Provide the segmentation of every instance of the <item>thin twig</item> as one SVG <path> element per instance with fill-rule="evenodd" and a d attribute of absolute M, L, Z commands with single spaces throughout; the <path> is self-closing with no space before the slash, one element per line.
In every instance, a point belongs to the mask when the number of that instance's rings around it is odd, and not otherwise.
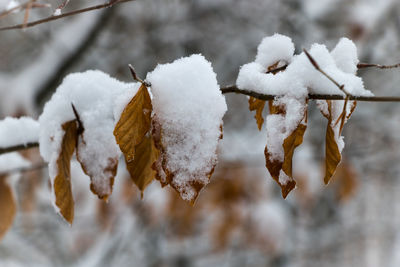
<path fill-rule="evenodd" d="M 334 79 L 324 71 L 322 70 L 315 60 L 308 52 L 306 49 L 303 49 L 304 52 L 307 57 L 312 64 L 315 68 L 318 71 L 326 77 L 333 83 L 343 92 L 348 96 L 352 95 L 348 93 L 346 89 L 345 90 L 343 83 L 342 85 L 340 84 Z"/>
<path fill-rule="evenodd" d="M 115 4 L 117 4 L 134 1 L 136 0 L 111 0 L 111 1 L 104 4 L 102 4 L 82 9 L 69 12 L 55 16 L 51 16 L 44 19 L 42 19 L 24 24 L 20 24 L 11 26 L 1 27 L 0 30 L 1 31 L 11 30 L 16 29 L 20 29 L 32 27 L 40 24 L 52 21 L 71 16 L 91 11 L 105 8 L 110 7 Z"/>
<path fill-rule="evenodd" d="M 76 120 L 78 124 L 77 134 L 80 135 L 84 132 L 84 127 L 79 115 L 79 114 L 75 107 L 73 103 L 71 103 L 72 109 L 75 116 Z"/>
<path fill-rule="evenodd" d="M 134 80 L 139 82 L 143 84 L 143 85 L 147 87 L 151 87 L 151 84 L 148 82 L 144 80 L 143 80 L 139 77 L 138 76 L 134 68 L 131 64 L 128 64 L 128 66 L 130 70 L 132 76 Z"/>
<path fill-rule="evenodd" d="M 392 65 L 384 65 L 376 64 L 364 63 L 361 63 L 357 64 L 357 66 L 358 69 L 370 68 L 387 69 L 399 68 L 400 67 L 400 63 Z"/>
<path fill-rule="evenodd" d="M 274 100 L 278 95 L 263 94 L 255 92 L 250 90 L 236 88 L 238 87 L 234 85 L 230 85 L 232 86 L 227 86 L 220 89 L 223 94 L 231 93 L 235 93 L 254 97 L 261 100 Z M 349 96 L 349 100 L 353 100 L 371 102 L 400 102 L 400 97 L 392 96 L 353 96 Z M 346 96 L 344 95 L 337 95 L 315 94 L 309 94 L 307 99 L 316 100 L 345 100 Z"/>
<path fill-rule="evenodd" d="M 38 147 L 40 143 L 34 142 L 33 143 L 21 144 L 8 147 L 5 147 L 1 148 L 0 146 L 0 154 L 2 154 L 17 151 L 31 148 Z"/>

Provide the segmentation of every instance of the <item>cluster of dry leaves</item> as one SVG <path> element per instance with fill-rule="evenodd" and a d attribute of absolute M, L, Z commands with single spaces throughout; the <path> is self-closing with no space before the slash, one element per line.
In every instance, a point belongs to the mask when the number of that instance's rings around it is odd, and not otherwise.
<path fill-rule="evenodd" d="M 158 179 L 163 186 L 169 185 L 181 193 L 173 182 L 175 173 L 170 171 L 166 163 L 168 159 L 165 150 L 165 146 L 162 139 L 162 127 L 154 114 L 152 117 L 152 103 L 148 89 L 143 82 L 137 93 L 126 106 L 121 115 L 114 129 L 114 136 L 125 158 L 126 167 L 133 181 L 142 193 L 148 184 L 152 182 L 154 178 Z M 80 155 L 78 142 L 84 142 L 85 129 L 80 120 L 79 115 L 73 107 L 75 113 L 76 119 L 66 122 L 62 126 L 64 133 L 61 148 L 57 162 L 57 175 L 54 182 L 55 203 L 64 219 L 70 223 L 73 223 L 74 213 L 74 203 L 71 185 L 70 162 L 76 149 L 76 157 L 85 173 L 92 178 L 91 191 L 101 199 L 107 200 L 108 195 L 104 195 L 99 192 L 93 182 L 93 174 L 87 171 L 87 163 Z M 118 159 L 110 159 L 106 170 L 110 175 L 110 186 L 112 187 L 116 173 L 118 164 Z M 195 182 L 191 185 L 196 191 L 195 198 L 190 200 L 193 204 L 204 184 Z M 212 171 L 208 175 L 210 178 Z"/>
<path fill-rule="evenodd" d="M 325 142 L 325 175 L 324 180 L 325 184 L 329 183 L 337 168 L 342 158 L 340 146 L 337 141 L 340 138 L 345 122 L 349 119 L 356 107 L 356 101 L 349 101 L 347 96 L 339 110 L 335 110 L 339 106 L 334 104 L 334 100 L 324 100 L 318 104 L 327 108 L 320 108 L 322 114 L 328 121 Z M 308 101 L 305 101 L 304 113 L 301 120 L 297 121 L 297 126 L 284 140 L 282 144 L 284 155 L 284 161 L 279 161 L 274 159 L 270 156 L 268 145 L 265 148 L 266 167 L 274 180 L 278 183 L 281 188 L 282 194 L 284 198 L 296 187 L 296 183 L 292 173 L 292 160 L 294 151 L 303 141 L 303 137 L 307 127 L 307 107 Z M 251 97 L 248 102 L 250 111 L 256 111 L 255 117 L 259 131 L 264 123 L 263 112 L 266 101 Z M 272 100 L 268 100 L 269 114 L 276 114 L 286 116 L 286 106 L 278 105 Z M 282 170 L 290 179 L 284 183 L 279 179 Z M 278 72 L 273 71 L 279 62 L 278 62 L 267 68 L 269 69 L 266 71 L 275 74 Z M 312 64 L 317 67 L 317 62 Z"/>

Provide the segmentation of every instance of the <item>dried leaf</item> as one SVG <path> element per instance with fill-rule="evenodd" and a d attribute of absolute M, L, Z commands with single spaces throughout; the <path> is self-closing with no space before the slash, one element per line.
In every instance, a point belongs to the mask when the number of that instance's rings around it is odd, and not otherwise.
<path fill-rule="evenodd" d="M 153 139 L 151 135 L 144 137 L 143 141 L 135 147 L 136 153 L 135 158 L 131 162 L 126 161 L 127 168 L 134 183 L 136 184 L 143 194 L 144 189 L 150 184 L 155 177 L 156 172 L 152 168 L 153 163 L 157 160 L 159 156 L 159 152 L 154 143 Z"/>
<path fill-rule="evenodd" d="M 182 196 L 186 194 L 186 189 L 179 185 L 174 182 L 174 178 L 176 173 L 170 171 L 167 166 L 167 157 L 166 150 L 162 142 L 162 128 L 156 117 L 153 117 L 152 124 L 152 134 L 154 141 L 155 147 L 160 151 L 160 155 L 156 161 L 152 164 L 152 169 L 156 171 L 156 179 L 159 180 L 162 186 L 170 185 L 173 188 Z M 193 198 L 187 199 L 193 206 L 202 188 L 207 184 L 198 180 L 196 176 L 193 176 L 191 180 L 187 182 L 189 189 L 194 191 Z M 215 168 L 215 163 L 211 168 L 209 172 L 205 174 L 209 181 L 213 173 Z M 222 139 L 223 135 L 222 133 L 223 129 L 221 124 L 219 128 L 221 132 L 219 138 Z"/>
<path fill-rule="evenodd" d="M 304 117 L 299 123 L 296 128 L 289 136 L 285 138 L 282 145 L 284 152 L 284 158 L 283 162 L 271 158 L 267 145 L 265 148 L 266 166 L 270 173 L 273 179 L 278 183 L 281 188 L 283 198 L 286 198 L 289 192 L 295 188 L 297 182 L 293 179 L 292 170 L 292 160 L 294 151 L 303 141 L 303 137 L 307 127 L 306 125 L 307 121 L 307 110 L 305 110 Z M 270 114 L 281 114 L 285 115 L 286 111 L 282 107 L 273 105 L 273 101 L 269 101 L 269 106 Z M 284 178 L 285 182 L 281 182 Z"/>
<path fill-rule="evenodd" d="M 0 240 L 2 239 L 5 234 L 9 229 L 12 225 L 16 212 L 16 205 L 11 188 L 10 187 L 6 180 L 6 176 L 0 176 Z"/>
<path fill-rule="evenodd" d="M 337 141 L 340 136 L 343 129 L 344 124 L 350 117 L 354 111 L 356 106 L 356 101 L 344 102 L 340 115 L 336 119 L 332 116 L 338 112 L 333 112 L 334 107 L 331 101 L 327 99 L 328 113 L 321 111 L 328 120 L 326 135 L 326 143 L 325 152 L 326 156 L 325 161 L 325 172 L 324 183 L 328 184 L 335 172 L 341 160 L 341 152 L 338 146 Z M 348 114 L 346 113 L 348 104 L 351 105 Z"/>
<path fill-rule="evenodd" d="M 60 154 L 57 160 L 57 175 L 54 180 L 54 189 L 56 206 L 59 208 L 61 214 L 68 223 L 72 224 L 74 216 L 74 203 L 71 186 L 70 161 L 76 146 L 78 137 L 77 132 L 77 125 L 75 120 L 64 123 L 62 126 L 62 128 L 65 132 L 63 137 Z"/>
<path fill-rule="evenodd" d="M 125 108 L 114 130 L 116 141 L 124 155 L 127 162 L 134 160 L 135 148 L 139 143 L 141 143 L 146 133 L 150 130 L 151 122 L 152 105 L 150 96 L 146 87 L 142 84 L 135 96 L 132 99 Z"/>
<path fill-rule="evenodd" d="M 331 178 L 334 174 L 339 163 L 340 163 L 341 159 L 341 154 L 338 148 L 332 127 L 331 128 L 330 123 L 328 123 L 326 134 L 326 155 L 325 164 L 326 168 L 324 180 L 325 184 L 328 184 Z"/>
<path fill-rule="evenodd" d="M 307 126 L 303 124 L 299 124 L 295 131 L 289 136 L 285 139 L 283 144 L 284 152 L 284 160 L 282 168 L 285 173 L 289 176 L 292 177 L 292 161 L 293 155 L 295 148 L 299 146 L 303 141 L 303 137 L 306 130 Z"/>
<path fill-rule="evenodd" d="M 257 124 L 259 130 L 261 130 L 262 126 L 264 122 L 264 118 L 263 118 L 262 114 L 266 101 L 257 99 L 258 98 L 251 97 L 250 96 L 248 101 L 249 103 L 249 110 L 252 111 L 256 111 L 255 117 Z"/>

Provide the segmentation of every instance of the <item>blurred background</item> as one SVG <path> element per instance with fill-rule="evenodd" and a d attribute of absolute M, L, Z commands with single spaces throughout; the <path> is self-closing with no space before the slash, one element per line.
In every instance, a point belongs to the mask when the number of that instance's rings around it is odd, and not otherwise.
<path fill-rule="evenodd" d="M 50 200 L 48 170 L 44 168 L 15 175 L 20 177 L 15 186 L 18 210 L 13 226 L 0 243 L 0 266 L 214 266 L 400 266 L 400 103 L 360 102 L 350 121 L 344 127 L 345 144 L 342 164 L 328 187 L 322 184 L 326 121 L 311 101 L 309 108 L 309 121 L 304 143 L 295 151 L 294 170 L 298 186 L 286 200 L 282 199 L 279 186 L 273 181 L 265 167 L 264 150 L 266 139 L 265 127 L 259 132 L 253 115 L 248 109 L 247 96 L 226 94 L 228 111 L 224 118 L 224 138 L 220 144 L 219 163 L 210 183 L 202 192 L 194 207 L 181 200 L 172 189 L 162 188 L 156 180 L 147 188 L 141 200 L 140 194 L 120 165 L 113 193 L 108 203 L 100 201 L 89 191 L 89 178 L 84 175 L 75 161 L 72 165 L 72 179 L 76 214 L 73 226 L 69 227 L 54 210 Z M 166 63 L 194 53 L 201 53 L 211 62 L 221 86 L 234 84 L 241 65 L 254 60 L 257 47 L 262 38 L 277 32 L 292 38 L 298 52 L 316 42 L 326 44 L 330 50 L 345 35 L 357 44 L 360 61 L 383 64 L 400 63 L 400 0 L 247 0 L 136 0 L 109 8 L 79 15 L 25 29 L 0 32 L 0 119 L 25 115 L 38 119 L 44 104 L 67 74 L 97 68 L 121 80 L 129 82 L 131 78 L 127 65 L 132 64 L 142 78 L 159 63 Z M 368 89 L 380 96 L 400 96 L 400 69 L 386 70 L 367 69 L 358 71 Z M 10 0 L 0 0 L 0 27 L 24 22 L 25 11 L 3 15 Z M 63 1 L 42 0 L 46 6 L 32 9 L 29 13 L 29 21 L 50 16 Z M 71 0 L 62 13 L 104 2 Z M 35 165 L 42 162 L 37 149 L 23 151 L 23 156 Z"/>

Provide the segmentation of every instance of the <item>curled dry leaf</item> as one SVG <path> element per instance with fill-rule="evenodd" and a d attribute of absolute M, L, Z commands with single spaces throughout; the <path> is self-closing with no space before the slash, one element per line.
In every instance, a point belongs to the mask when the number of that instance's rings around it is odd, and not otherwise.
<path fill-rule="evenodd" d="M 12 224 L 16 213 L 16 205 L 11 188 L 10 187 L 6 180 L 6 176 L 0 176 L 0 240 L 1 240 Z"/>
<path fill-rule="evenodd" d="M 341 139 L 341 135 L 344 125 L 350 117 L 354 111 L 356 106 L 356 101 L 339 101 L 333 102 L 327 99 L 325 103 L 321 102 L 319 105 L 322 114 L 328 119 L 328 123 L 326 132 L 325 161 L 325 170 L 324 183 L 327 184 L 330 182 L 331 178 L 334 174 L 341 160 L 341 152 L 343 148 L 344 144 Z M 322 107 L 325 106 L 326 108 Z"/>
<path fill-rule="evenodd" d="M 296 181 L 292 178 L 292 160 L 295 148 L 299 146 L 303 141 L 303 137 L 307 127 L 306 125 L 307 121 L 307 110 L 305 110 L 302 120 L 298 124 L 294 131 L 289 134 L 283 141 L 282 145 L 284 153 L 284 157 L 283 161 L 280 161 L 271 157 L 267 145 L 265 149 L 266 166 L 270 173 L 273 179 L 278 183 L 281 188 L 283 198 L 286 198 L 290 191 L 294 189 L 296 185 Z M 269 106 L 270 114 L 278 114 L 285 115 L 286 113 L 285 109 L 280 106 L 273 105 L 273 101 L 269 101 Z"/>
<path fill-rule="evenodd" d="M 155 177 L 155 172 L 152 168 L 153 163 L 158 159 L 159 155 L 159 150 L 155 146 L 153 139 L 151 135 L 145 136 L 141 143 L 136 146 L 136 154 L 132 162 L 126 161 L 127 168 L 133 181 L 141 191 L 142 195 L 147 185 L 151 183 Z"/>
<path fill-rule="evenodd" d="M 62 128 L 65 132 L 62 140 L 61 149 L 60 153 L 57 160 L 57 175 L 54 180 L 54 185 L 55 203 L 64 219 L 71 224 L 72 224 L 74 216 L 74 203 L 71 186 L 70 161 L 76 146 L 78 137 L 77 132 L 77 124 L 75 120 L 63 123 Z"/>
<path fill-rule="evenodd" d="M 119 146 L 124 155 L 127 167 L 132 179 L 142 192 L 145 188 L 153 179 L 155 174 L 151 167 L 158 157 L 159 153 L 155 146 L 151 136 L 147 137 L 146 136 L 150 129 L 151 125 L 151 120 L 152 106 L 151 99 L 146 86 L 142 84 L 138 91 L 122 112 L 121 116 L 114 130 L 114 135 Z"/>
<path fill-rule="evenodd" d="M 266 101 L 257 99 L 258 98 L 251 97 L 250 96 L 248 101 L 249 103 L 249 110 L 252 111 L 256 111 L 255 117 L 257 124 L 259 130 L 261 130 L 262 126 L 264 122 L 264 118 L 263 118 L 262 114 Z"/>

